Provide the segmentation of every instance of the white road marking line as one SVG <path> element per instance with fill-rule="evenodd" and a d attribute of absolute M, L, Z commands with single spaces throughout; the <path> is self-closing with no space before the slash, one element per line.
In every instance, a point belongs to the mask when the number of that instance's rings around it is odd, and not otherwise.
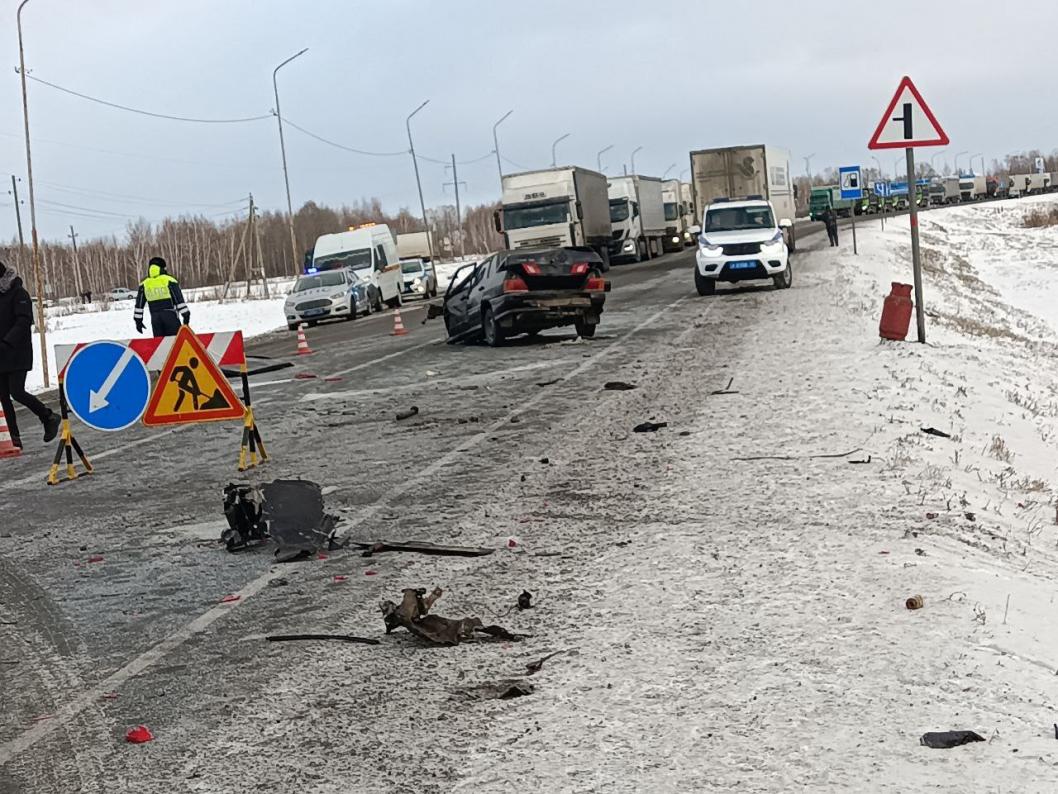
<path fill-rule="evenodd" d="M 340 377 L 350 373 L 417 350 L 421 349 L 430 345 L 443 344 L 444 341 L 435 339 L 412 346 L 362 363 L 346 369 L 330 373 L 327 377 Z"/>
<path fill-rule="evenodd" d="M 104 693 L 118 689 L 126 681 L 150 668 L 195 635 L 204 631 L 222 616 L 244 604 L 281 573 L 270 569 L 251 581 L 236 593 L 240 600 L 215 606 L 137 657 L 94 687 L 58 709 L 53 718 L 36 724 L 0 747 L 0 767 L 5 764 L 75 718 L 85 709 L 97 703 Z M 541 390 L 503 417 L 460 444 L 388 493 L 386 497 L 364 508 L 356 518 L 344 525 L 355 528 L 405 494 L 419 487 L 466 452 L 474 448 L 498 430 L 508 425 L 512 417 L 523 414 L 552 393 L 548 390 Z M 558 381 L 566 382 L 586 372 L 629 339 L 689 299 L 685 296 L 667 305 L 587 359 Z M 408 348 L 375 361 L 409 352 L 417 348 Z M 427 342 L 416 346 L 420 348 L 435 342 Z"/>

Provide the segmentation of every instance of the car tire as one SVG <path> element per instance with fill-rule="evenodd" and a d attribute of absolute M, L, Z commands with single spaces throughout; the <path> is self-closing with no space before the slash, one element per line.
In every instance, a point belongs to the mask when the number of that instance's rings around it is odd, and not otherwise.
<path fill-rule="evenodd" d="M 778 274 L 773 277 L 773 281 L 775 289 L 789 289 L 792 285 L 792 267 L 790 262 L 788 261 L 786 269 L 782 273 Z"/>
<path fill-rule="evenodd" d="M 575 328 L 579 337 L 587 339 L 593 338 L 595 334 L 597 323 L 592 322 L 582 319 L 578 319 L 575 323 Z"/>
<path fill-rule="evenodd" d="M 291 324 L 287 323 L 288 330 L 293 332 L 298 330 L 299 324 L 295 323 L 296 324 Z"/>
<path fill-rule="evenodd" d="M 311 320 L 307 322 L 308 327 L 312 328 L 317 327 L 318 323 L 319 322 L 315 320 Z"/>
<path fill-rule="evenodd" d="M 701 274 L 697 267 L 695 267 L 694 274 L 695 287 L 700 296 L 710 296 L 715 294 L 716 288 L 716 279 L 708 278 Z"/>
<path fill-rule="evenodd" d="M 482 315 L 482 336 L 485 344 L 491 347 L 498 347 L 502 345 L 504 341 L 504 335 L 503 330 L 496 320 L 492 307 L 486 305 L 483 310 Z"/>

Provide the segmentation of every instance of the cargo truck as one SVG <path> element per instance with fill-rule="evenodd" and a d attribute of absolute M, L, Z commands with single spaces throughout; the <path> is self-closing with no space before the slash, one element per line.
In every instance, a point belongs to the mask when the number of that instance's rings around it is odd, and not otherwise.
<path fill-rule="evenodd" d="M 663 202 L 663 184 L 660 179 L 635 175 L 610 178 L 608 189 L 611 228 L 610 259 L 620 258 L 640 261 L 658 256 L 662 253 L 662 241 L 665 235 L 666 223 Z"/>
<path fill-rule="evenodd" d="M 827 209 L 831 209 L 839 216 L 847 217 L 853 212 L 855 203 L 852 199 L 841 199 L 841 190 L 839 186 L 812 187 L 809 203 L 809 215 L 811 220 L 820 220 Z"/>
<path fill-rule="evenodd" d="M 681 193 L 681 182 L 677 179 L 664 182 L 662 194 L 665 222 L 665 236 L 663 240 L 663 250 L 668 251 L 678 251 L 683 249 L 686 238 L 685 215 Z"/>
<path fill-rule="evenodd" d="M 400 233 L 396 235 L 397 254 L 400 259 L 421 259 L 428 262 L 432 258 L 431 243 L 435 242 L 429 232 L 416 232 Z"/>
<path fill-rule="evenodd" d="M 1049 191 L 1051 184 L 1050 173 L 1014 174 L 1009 177 L 1009 196 L 1014 197 L 1038 194 Z"/>
<path fill-rule="evenodd" d="M 699 224 L 707 207 L 717 199 L 724 198 L 735 200 L 752 196 L 760 197 L 771 202 L 777 219 L 792 220 L 795 216 L 795 194 L 790 175 L 789 151 L 763 144 L 697 150 L 690 153 L 690 163 L 692 191 L 695 207 L 695 217 Z M 794 226 L 790 225 L 786 232 L 789 251 L 795 250 Z"/>
<path fill-rule="evenodd" d="M 987 196 L 987 188 L 985 176 L 964 175 L 959 178 L 959 184 L 960 200 L 964 202 L 978 200 Z"/>
<path fill-rule="evenodd" d="M 503 236 L 505 248 L 513 250 L 537 247 L 547 248 L 564 246 L 590 248 L 601 256 L 605 269 L 609 264 L 609 246 L 612 238 L 607 176 L 575 165 L 503 175 L 501 207 L 494 215 L 495 229 Z"/>
<path fill-rule="evenodd" d="M 684 234 L 684 246 L 692 246 L 697 244 L 697 238 L 700 232 L 700 227 L 696 218 L 692 184 L 685 182 L 680 182 L 680 194 L 682 206 Z"/>

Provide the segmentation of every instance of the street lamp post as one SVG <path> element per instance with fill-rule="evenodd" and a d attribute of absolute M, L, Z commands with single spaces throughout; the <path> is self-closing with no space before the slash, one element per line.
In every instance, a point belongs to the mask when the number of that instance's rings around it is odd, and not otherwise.
<path fill-rule="evenodd" d="M 599 173 L 603 173 L 603 169 L 601 161 L 601 156 L 613 148 L 612 144 L 605 147 L 597 153 L 597 170 Z"/>
<path fill-rule="evenodd" d="M 284 136 L 277 82 L 277 72 L 284 66 L 307 52 L 308 48 L 305 48 L 278 65 L 273 72 L 273 84 L 276 107 L 275 109 L 278 125 L 287 202 L 288 206 L 288 218 L 289 230 L 293 261 L 294 274 L 298 274 L 299 268 L 298 261 L 299 261 L 295 231 L 286 155 Z"/>
<path fill-rule="evenodd" d="M 676 167 L 677 163 L 673 163 L 666 169 L 661 178 L 663 180 L 664 180 L 669 172 Z"/>
<path fill-rule="evenodd" d="M 946 149 L 942 149 L 930 156 L 930 167 L 933 173 L 939 175 L 936 170 L 934 162 L 936 157 L 946 152 Z"/>
<path fill-rule="evenodd" d="M 44 313 L 44 293 L 45 289 L 41 269 L 38 233 L 35 212 L 35 199 L 32 164 L 28 109 L 28 100 L 21 17 L 22 10 L 30 0 L 23 0 L 19 6 L 16 15 L 19 44 L 19 66 L 24 116 L 25 142 L 27 165 L 27 175 L 31 221 L 32 254 L 37 308 L 37 327 L 40 343 L 44 387 L 50 387 L 50 380 L 48 362 L 48 350 L 46 340 L 46 323 Z"/>
<path fill-rule="evenodd" d="M 501 187 L 503 174 L 501 158 L 498 143 L 497 127 L 513 113 L 513 109 L 506 113 L 493 125 L 494 151 L 496 155 L 497 164 L 499 175 L 501 179 Z"/>
<path fill-rule="evenodd" d="M 884 177 L 879 159 L 875 156 L 871 156 L 871 159 L 874 160 L 878 170 L 878 176 L 880 180 Z"/>
<path fill-rule="evenodd" d="M 557 164 L 557 159 L 556 150 L 557 144 L 569 137 L 571 133 L 565 133 L 555 140 L 552 144 L 552 159 L 551 166 L 556 168 Z"/>
<path fill-rule="evenodd" d="M 428 222 L 423 195 L 420 176 L 411 132 L 410 123 L 411 119 L 428 104 L 429 100 L 426 100 L 411 113 L 406 120 L 406 126 L 411 156 L 412 156 L 419 197 L 423 223 L 426 231 L 428 247 L 432 263 L 436 260 L 434 254 L 432 243 L 432 236 Z"/>
<path fill-rule="evenodd" d="M 642 150 L 643 146 L 638 146 L 632 151 L 630 160 L 631 164 L 631 172 L 634 176 L 636 174 L 635 161 L 635 157 L 636 153 Z"/>
<path fill-rule="evenodd" d="M 969 161 L 969 167 L 972 173 L 974 160 L 981 156 L 983 162 L 983 155 L 980 153 L 975 153 L 970 156 Z M 984 175 L 984 165 L 982 161 L 982 175 Z"/>
<path fill-rule="evenodd" d="M 968 154 L 968 150 L 964 150 L 959 152 L 955 155 L 953 168 L 954 172 L 954 176 L 958 177 L 960 174 L 958 167 L 958 160 L 960 156 L 964 154 Z"/>
<path fill-rule="evenodd" d="M 806 175 L 811 181 L 811 176 L 810 163 L 811 159 L 815 156 L 815 153 L 803 157 L 805 164 L 805 171 Z"/>
<path fill-rule="evenodd" d="M 688 174 L 688 176 L 690 172 L 690 168 L 685 168 L 680 172 L 679 179 L 682 182 L 684 178 L 684 174 Z"/>

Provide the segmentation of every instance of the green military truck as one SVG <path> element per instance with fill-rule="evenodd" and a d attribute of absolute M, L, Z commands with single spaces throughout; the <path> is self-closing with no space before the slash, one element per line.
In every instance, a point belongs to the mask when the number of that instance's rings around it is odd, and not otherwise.
<path fill-rule="evenodd" d="M 839 186 L 812 187 L 809 203 L 809 209 L 810 219 L 815 221 L 821 220 L 824 212 L 828 209 L 833 210 L 837 215 L 847 217 L 853 212 L 854 200 L 841 199 L 841 191 Z"/>

